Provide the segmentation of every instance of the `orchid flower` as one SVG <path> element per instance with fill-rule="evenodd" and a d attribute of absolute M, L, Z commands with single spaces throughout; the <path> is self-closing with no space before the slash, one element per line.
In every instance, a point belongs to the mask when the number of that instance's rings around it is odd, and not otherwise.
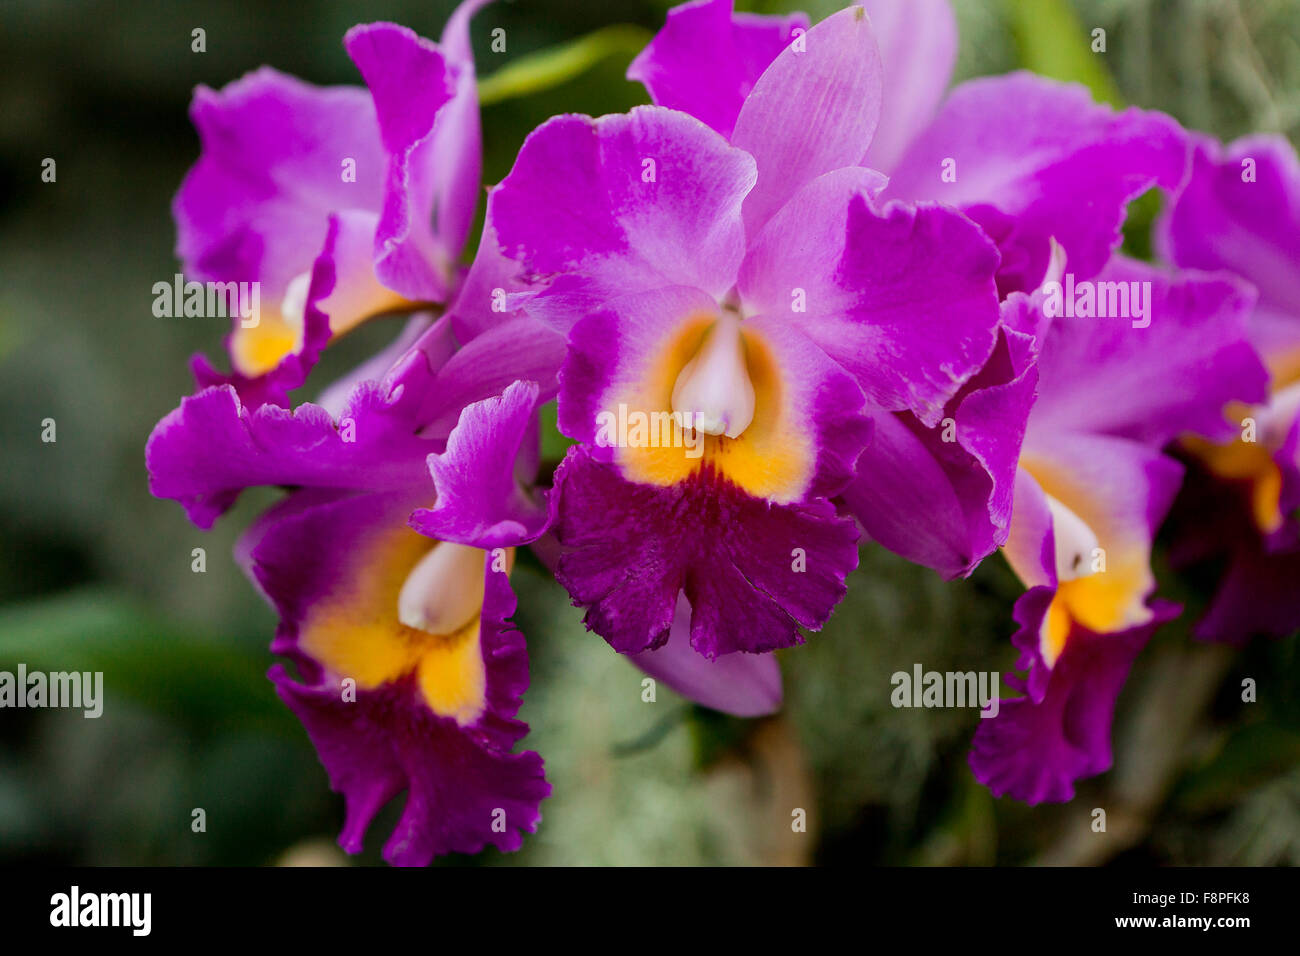
<path fill-rule="evenodd" d="M 1247 339 L 1245 322 L 1253 296 L 1230 277 L 1185 271 L 1170 273 L 1116 255 L 1098 277 L 1098 287 L 1147 290 L 1146 315 L 1137 323 L 1128 315 L 1055 316 L 1043 293 L 1012 295 L 1003 308 L 1008 327 L 1033 336 L 1038 395 L 1029 418 L 1015 480 L 1013 515 L 1003 554 L 1027 589 L 1015 605 L 1014 617 L 1020 627 L 1012 639 L 1024 677 L 1009 674 L 1006 681 L 1025 696 L 1003 702 L 997 716 L 980 721 L 970 759 L 975 775 L 998 795 L 1007 794 L 1030 803 L 1071 799 L 1075 779 L 1105 771 L 1111 764 L 1110 729 L 1115 703 L 1132 663 L 1155 629 L 1180 613 L 1178 605 L 1151 599 L 1157 585 L 1151 569 L 1151 545 L 1181 483 L 1183 467 L 1161 449 L 1182 434 L 1222 438 L 1228 427 L 1219 414 L 1224 403 L 1262 394 L 1266 375 Z"/>
<path fill-rule="evenodd" d="M 177 253 L 188 276 L 207 282 L 258 282 L 263 310 L 250 322 L 239 316 L 226 342 L 234 372 L 223 376 L 200 357 L 193 364 L 201 385 L 229 382 L 239 388 L 246 402 L 287 405 L 286 393 L 302 385 L 326 344 L 372 316 L 450 302 L 461 276 L 457 261 L 469 231 L 477 200 L 481 153 L 474 67 L 469 42 L 469 19 L 487 0 L 466 0 L 452 16 L 439 45 L 389 22 L 360 25 L 349 31 L 343 42 L 368 87 L 315 87 L 265 67 L 217 91 L 199 86 L 191 110 L 203 150 L 172 205 L 178 229 Z"/>
<path fill-rule="evenodd" d="M 1286 637 L 1300 626 L 1300 526 L 1300 286 L 1293 261 L 1300 247 L 1300 164 L 1291 145 L 1279 137 L 1255 135 L 1223 147 L 1205 138 L 1197 138 L 1189 174 L 1158 227 L 1158 238 L 1167 258 L 1181 267 L 1229 271 L 1252 285 L 1259 296 L 1248 322 L 1250 338 L 1269 370 L 1269 396 L 1253 404 L 1234 404 L 1224 410 L 1232 425 L 1232 439 L 1215 443 L 1192 438 L 1183 445 L 1197 466 L 1187 502 L 1190 514 L 1171 556 L 1181 565 L 1224 554 L 1228 561 L 1217 591 L 1195 633 L 1204 638 L 1242 643 L 1255 634 Z"/>
<path fill-rule="evenodd" d="M 709 124 L 677 108 L 641 107 L 624 116 L 553 118 L 528 137 L 510 174 L 489 196 L 489 221 L 504 253 L 519 261 L 532 290 L 524 295 L 523 310 L 569 336 L 559 399 L 559 428 L 577 441 L 555 475 L 552 531 L 560 547 L 555 574 L 586 612 L 586 623 L 622 653 L 637 654 L 665 646 L 675 631 L 710 660 L 737 651 L 762 652 L 801 642 L 800 627 L 818 629 L 845 591 L 844 578 L 857 564 L 857 527 L 832 501 L 850 482 L 876 412 L 909 410 L 930 425 L 993 351 L 998 335 L 995 248 L 968 218 L 935 204 L 875 206 L 884 179 L 860 165 L 880 115 L 881 68 L 869 19 L 852 6 L 782 45 L 782 32 L 745 17 L 725 42 L 716 78 L 742 92 L 711 100 L 737 112 Z M 744 48 L 751 39 L 775 56 L 764 69 Z"/>

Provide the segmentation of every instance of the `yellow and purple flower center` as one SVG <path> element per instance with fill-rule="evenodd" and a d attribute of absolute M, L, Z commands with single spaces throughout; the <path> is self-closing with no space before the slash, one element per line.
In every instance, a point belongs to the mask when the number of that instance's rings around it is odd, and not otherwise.
<path fill-rule="evenodd" d="M 1131 527 L 1116 517 L 1101 499 L 1067 470 L 1028 456 L 1020 463 L 1043 489 L 1052 521 L 1057 588 L 1040 633 L 1042 655 L 1050 667 L 1062 653 L 1074 623 L 1097 633 L 1112 633 L 1150 621 L 1151 613 L 1145 602 L 1155 583 L 1150 567 L 1150 547 L 1143 528 Z"/>
<path fill-rule="evenodd" d="M 709 468 L 750 495 L 782 503 L 800 500 L 812 477 L 816 450 L 808 429 L 800 426 L 774 352 L 759 333 L 730 308 L 714 311 L 693 313 L 680 323 L 655 353 L 647 356 L 632 384 L 614 387 L 606 397 L 606 408 L 626 410 L 623 417 L 633 423 L 616 442 L 615 460 L 628 480 L 662 486 L 677 485 Z M 669 434 L 653 425 L 670 424 Z"/>
<path fill-rule="evenodd" d="M 425 703 L 438 716 L 452 718 L 463 726 L 474 724 L 486 709 L 486 681 L 480 634 L 486 552 L 451 542 L 434 542 L 404 527 L 381 536 L 353 556 L 350 586 L 310 609 L 300 629 L 300 647 L 334 674 L 355 680 L 358 690 L 371 690 L 412 677 Z M 513 556 L 509 548 L 506 554 L 507 569 Z"/>
<path fill-rule="evenodd" d="M 1285 442 L 1287 430 L 1300 410 L 1300 373 L 1295 379 L 1275 390 L 1267 406 L 1252 406 L 1234 402 L 1225 411 L 1226 419 L 1243 430 L 1229 443 L 1216 443 L 1194 436 L 1184 438 L 1184 446 L 1216 478 L 1242 487 L 1246 493 L 1254 523 L 1261 534 L 1272 534 L 1281 528 L 1285 520 L 1281 505 L 1283 486 L 1283 472 L 1274 458 Z"/>

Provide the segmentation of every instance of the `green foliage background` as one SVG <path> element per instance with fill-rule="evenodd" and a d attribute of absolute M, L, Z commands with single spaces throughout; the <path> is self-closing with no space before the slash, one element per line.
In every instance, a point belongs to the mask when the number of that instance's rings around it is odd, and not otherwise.
<path fill-rule="evenodd" d="M 342 814 L 307 739 L 264 680 L 274 619 L 228 558 L 236 534 L 275 494 L 250 492 L 213 533 L 193 530 L 177 506 L 148 496 L 142 446 L 151 426 L 191 388 L 185 360 L 197 349 L 215 353 L 224 330 L 202 320 L 153 318 L 151 285 L 176 271 L 168 203 L 198 148 L 185 111 L 194 84 L 221 85 L 264 62 L 319 83 L 358 82 L 339 40 L 355 21 L 390 18 L 436 37 L 450 2 L 309 0 L 254 6 L 232 0 L 51 3 L 10 0 L 0 14 L 0 512 L 0 668 L 104 670 L 108 702 L 99 721 L 74 712 L 0 710 L 0 863 L 242 864 L 343 859 L 331 844 Z M 888 705 L 889 674 L 919 661 L 931 669 L 1008 669 L 1014 579 L 996 557 L 967 581 L 949 583 L 870 546 L 830 627 L 783 657 L 788 704 L 779 718 L 746 723 L 692 707 L 661 688 L 656 704 L 641 702 L 641 674 L 584 629 L 560 589 L 526 561 L 516 571 L 520 624 L 530 639 L 534 681 L 523 711 L 555 788 L 539 833 L 514 857 L 491 852 L 452 864 L 861 863 L 977 864 L 1034 862 L 1293 863 L 1300 861 L 1300 678 L 1294 638 L 1237 653 L 1192 644 L 1178 625 L 1157 635 L 1121 698 L 1115 770 L 1083 785 L 1071 805 L 1033 808 L 995 799 L 973 782 L 964 763 L 975 712 L 895 710 Z M 1025 66 L 1090 85 L 1100 98 L 1158 108 L 1225 138 L 1256 130 L 1300 131 L 1300 1 L 1281 0 L 956 0 L 962 36 L 957 79 Z M 481 14 L 475 33 L 485 91 L 486 181 L 501 179 L 526 133 L 555 112 L 615 113 L 644 100 L 641 88 L 622 79 L 627 62 L 662 19 L 668 3 L 514 0 Z M 382 323 L 352 336 L 328 355 L 322 381 L 354 364 L 395 332 Z M 1156 203 L 1138 204 L 1130 237 L 1137 252 Z M 395 805 L 377 823 L 362 862 L 375 862 Z M 507 28 L 507 54 L 491 54 L 486 39 L 491 25 Z M 1237 691 L 1244 676 L 1259 682 L 1259 703 L 1243 706 Z M 1086 46 L 1093 27 L 1107 30 L 1107 53 L 1096 56 Z M 1108 809 L 1108 834 L 1090 833 L 1091 808 Z M 791 834 L 791 807 L 808 810 L 809 833 Z M 57 184 L 40 183 L 41 159 L 57 158 Z M 1173 583 L 1167 593 L 1194 606 L 1204 597 Z M 57 420 L 57 444 L 39 441 L 43 418 Z M 207 30 L 207 53 L 190 52 L 192 28 Z M 191 572 L 193 547 L 207 549 L 207 573 Z M 206 810 L 207 833 L 191 832 L 191 810 Z M 770 1 L 739 6 L 773 13 L 790 5 Z M 837 5 L 820 0 L 805 7 L 818 19 Z"/>

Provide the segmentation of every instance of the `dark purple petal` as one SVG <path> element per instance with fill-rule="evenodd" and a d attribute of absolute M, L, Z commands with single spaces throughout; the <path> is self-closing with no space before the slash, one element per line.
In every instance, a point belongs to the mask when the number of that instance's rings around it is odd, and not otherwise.
<path fill-rule="evenodd" d="M 539 801 L 550 793 L 537 754 L 509 752 L 528 730 L 515 716 L 528 681 L 525 641 L 508 620 L 516 608 L 505 574 L 493 570 L 490 556 L 484 555 L 484 596 L 477 640 L 483 670 L 482 709 L 473 719 L 437 715 L 424 700 L 414 670 L 371 687 L 358 675 L 355 702 L 344 698 L 342 680 L 351 674 L 335 672 L 328 661 L 311 658 L 304 640 L 328 615 L 341 613 L 361 622 L 351 631 L 360 642 L 366 629 L 386 629 L 399 645 L 416 633 L 397 622 L 398 592 L 405 567 L 430 547 L 403 526 L 413 501 L 409 494 L 336 497 L 309 496 L 305 505 L 292 496 L 255 527 L 244 547 L 257 583 L 282 615 L 274 650 L 297 662 L 301 683 L 280 666 L 271 672 L 278 691 L 303 722 L 336 789 L 345 795 L 348 816 L 339 843 L 355 853 L 374 814 L 399 791 L 408 790 L 404 811 L 385 848 L 385 858 L 398 865 L 423 865 L 444 852 L 476 853 L 489 843 L 507 851 L 519 848 L 522 833 L 536 830 Z M 394 547 L 409 556 L 394 565 L 385 557 Z"/>
<path fill-rule="evenodd" d="M 1199 565 L 1217 575 L 1216 590 L 1193 632 L 1200 639 L 1244 645 L 1255 636 L 1285 638 L 1300 630 L 1300 549 L 1293 540 L 1274 542 L 1260 533 L 1254 513 L 1251 487 L 1212 475 L 1195 462 L 1169 520 L 1173 535 L 1169 551 L 1170 564 L 1182 571 Z M 1295 517 L 1285 523 L 1283 530 L 1294 534 Z"/>
<path fill-rule="evenodd" d="M 534 832 L 540 820 L 539 803 L 550 794 L 541 757 L 532 750 L 516 754 L 479 746 L 451 722 L 437 717 L 412 702 L 412 687 L 395 686 L 359 693 L 355 703 L 342 703 L 338 685 L 301 686 L 278 664 L 270 673 L 280 695 L 304 725 L 328 773 L 332 789 L 346 797 L 346 818 L 338 842 L 349 854 L 362 851 L 365 832 L 380 809 L 405 789 L 408 793 L 402 815 L 384 847 L 384 860 L 398 866 L 424 866 L 443 853 L 477 853 L 490 844 L 505 852 L 519 849 L 523 832 Z M 504 829 L 493 829 L 496 819 Z"/>
<path fill-rule="evenodd" d="M 1045 695 L 1038 704 L 1025 697 L 1001 701 L 999 715 L 980 721 L 968 760 L 976 778 L 998 796 L 1007 796 L 1031 804 L 1069 801 L 1074 795 L 1074 782 L 1108 770 L 1112 761 L 1110 733 L 1116 701 L 1136 657 L 1159 625 L 1178 615 L 1179 606 L 1160 601 L 1148 623 L 1118 633 L 1096 634 L 1076 627 L 1052 673 Z"/>
<path fill-rule="evenodd" d="M 667 488 L 623 480 L 615 466 L 595 462 L 584 446 L 574 446 L 557 472 L 553 497 L 553 531 L 563 549 L 556 574 L 578 605 L 587 607 L 586 623 L 623 654 L 660 647 L 668 638 L 681 591 L 692 605 L 691 644 L 709 659 L 738 650 L 760 652 L 803 642 L 798 626 L 819 630 L 845 592 L 844 578 L 857 565 L 856 527 L 823 499 L 783 506 L 749 496 L 708 469 Z"/>

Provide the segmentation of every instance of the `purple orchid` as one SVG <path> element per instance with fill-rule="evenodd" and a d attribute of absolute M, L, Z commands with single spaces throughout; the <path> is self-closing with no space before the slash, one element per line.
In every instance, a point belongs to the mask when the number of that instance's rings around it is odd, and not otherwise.
<path fill-rule="evenodd" d="M 1226 401 L 1249 400 L 1264 389 L 1265 373 L 1246 338 L 1245 321 L 1252 300 L 1249 291 L 1226 277 L 1186 272 L 1170 274 L 1118 256 L 1096 277 L 1096 296 L 1144 296 L 1139 320 L 1127 310 L 1061 314 L 1049 291 L 1013 295 L 1004 306 L 1008 327 L 1033 336 L 1039 395 L 1029 416 L 1015 481 L 1014 511 L 1003 553 L 1027 589 L 1016 605 L 1018 667 L 1026 676 L 1007 675 L 1008 683 L 1026 696 L 1004 702 L 998 715 L 980 722 L 970 759 L 975 775 L 995 792 L 1030 802 L 1070 800 L 1075 779 L 1104 771 L 1111 764 L 1110 727 L 1114 706 L 1131 664 L 1156 628 L 1179 613 L 1177 605 L 1151 599 L 1156 583 L 1150 567 L 1151 543 L 1182 481 L 1183 468 L 1161 449 L 1180 434 L 1222 437 L 1228 427 L 1218 413 Z"/>
<path fill-rule="evenodd" d="M 735 13 L 732 0 L 697 0 L 679 7 L 628 70 L 654 101 L 620 116 L 557 115 L 528 136 L 508 177 L 493 190 L 473 264 L 458 266 L 475 212 L 482 153 L 468 21 L 488 0 L 465 0 L 436 44 L 392 23 L 356 26 L 344 40 L 367 88 L 315 88 L 265 68 L 215 92 L 200 87 L 192 110 L 204 147 L 174 203 L 185 273 L 210 282 L 260 282 L 268 309 L 229 334 L 230 375 L 194 360 L 199 389 L 157 425 L 145 451 L 153 494 L 180 502 L 195 525 L 208 529 L 251 486 L 288 489 L 239 541 L 237 559 L 279 616 L 271 681 L 306 729 L 347 812 L 339 843 L 356 853 L 378 810 L 405 790 L 406 806 L 383 851 L 390 863 L 424 865 L 440 853 L 519 848 L 550 791 L 539 755 L 514 750 L 529 728 L 516 718 L 529 668 L 508 576 L 518 547 L 530 545 L 613 649 L 691 699 L 740 716 L 771 714 L 782 700 L 775 655 L 829 620 L 865 537 L 948 577 L 965 576 L 999 547 L 1026 589 L 1015 605 L 1016 697 L 977 730 L 969 764 L 991 791 L 1033 803 L 1071 798 L 1076 780 L 1109 767 L 1111 714 L 1135 656 L 1178 606 L 1156 599 L 1151 544 L 1184 479 L 1171 442 L 1244 492 L 1254 520 L 1233 541 L 1235 563 L 1202 630 L 1220 637 L 1259 574 L 1280 591 L 1300 564 L 1300 297 L 1285 265 L 1300 239 L 1300 164 L 1280 142 L 1197 143 L 1188 179 L 1189 137 L 1165 115 L 1095 105 L 1084 90 L 1021 73 L 948 87 L 958 40 L 946 0 L 867 0 L 820 21 Z M 310 403 L 291 405 L 326 345 L 370 316 L 411 314 L 399 338 Z M 1176 272 L 1140 264 L 1117 253 L 1127 201 L 1153 186 L 1178 193 L 1161 235 Z M 539 488 L 538 408 L 553 399 L 570 446 L 549 489 Z M 1279 594 L 1243 625 L 1263 631 L 1300 624 L 1300 602 Z M 1262 426 L 1260 443 L 1233 442 L 1244 414 Z M 1244 158 L 1257 162 L 1259 182 L 1236 181 Z"/>
<path fill-rule="evenodd" d="M 1150 604 L 1149 544 L 1179 482 L 1179 467 L 1158 451 L 1183 426 L 1203 434 L 1223 432 L 1214 409 L 1228 396 L 1250 395 L 1259 382 L 1258 366 L 1242 338 L 1240 290 L 1203 279 L 1152 275 L 1134 263 L 1112 259 L 1128 199 L 1153 186 L 1172 187 L 1184 174 L 1186 137 L 1171 118 L 1132 109 L 1117 113 L 1092 102 L 1086 91 L 1023 73 L 971 81 L 944 95 L 956 47 L 955 22 L 945 1 L 903 4 L 867 1 L 883 64 L 883 102 L 878 126 L 862 164 L 890 175 L 877 200 L 940 201 L 956 206 L 982 227 L 1001 253 L 997 279 L 1007 315 L 992 355 L 979 374 L 967 378 L 928 422 L 909 409 L 872 412 L 873 437 L 841 499 L 871 537 L 900 554 L 952 576 L 969 574 L 982 558 L 1004 543 L 1029 591 L 1018 605 L 1020 668 L 1030 668 L 1026 697 L 980 728 L 972 761 L 981 780 L 1030 802 L 1069 797 L 1074 779 L 1108 767 L 1110 712 L 1133 657 L 1157 624 L 1175 612 L 1169 604 Z M 754 84 L 767 36 L 798 21 L 761 21 L 733 13 L 727 0 L 681 6 L 631 70 L 658 103 L 684 108 L 727 135 L 736 116 L 717 103 L 741 102 Z M 1147 282 L 1156 288 L 1163 329 L 1149 332 L 1069 323 L 1025 322 L 1036 307 L 1019 295 L 1045 283 L 1054 264 L 1069 267 L 1068 284 Z M 1122 382 L 1127 368 L 1134 388 L 1162 360 L 1173 405 L 1138 408 L 1104 390 Z M 717 97 L 690 50 L 704 43 L 723 51 L 740 97 Z M 1056 567 L 1057 540 L 1065 551 L 1088 544 L 1113 558 L 1105 576 Z M 1169 350 L 1162 343 L 1192 327 L 1205 330 L 1189 349 Z M 1140 410 L 1165 422 L 1137 434 Z M 1044 481 L 1085 513 L 1084 518 L 1042 488 Z M 1206 384 L 1195 382 L 1212 359 L 1222 364 Z M 1076 374 L 1104 361 L 1117 373 Z M 1117 417 L 1100 422 L 1098 410 L 1112 410 Z"/>
<path fill-rule="evenodd" d="M 1226 569 L 1217 592 L 1195 631 L 1202 638 L 1242 643 L 1255 634 L 1283 637 L 1300 627 L 1300 476 L 1300 284 L 1293 261 L 1300 250 L 1300 163 L 1293 148 L 1282 137 L 1248 137 L 1223 148 L 1209 139 L 1197 139 L 1189 173 L 1157 231 L 1166 258 L 1182 267 L 1226 270 L 1249 282 L 1259 295 L 1249 320 L 1249 335 L 1270 373 L 1269 396 L 1253 406 L 1235 405 L 1224 410 L 1232 425 L 1229 440 L 1216 443 L 1192 439 L 1183 444 L 1195 466 L 1185 501 L 1186 516 L 1171 556 L 1179 565 L 1226 555 Z"/>
<path fill-rule="evenodd" d="M 731 19 L 729 5 L 680 8 L 632 70 L 671 90 L 674 108 L 641 107 L 624 116 L 554 118 L 529 136 L 511 173 L 489 196 L 489 220 L 505 253 L 519 261 L 534 288 L 523 308 L 569 336 L 558 407 L 561 431 L 578 440 L 556 473 L 552 529 L 560 547 L 555 574 L 587 612 L 586 623 L 623 653 L 655 652 L 677 631 L 708 659 L 738 651 L 761 652 L 801 642 L 799 627 L 819 629 L 844 592 L 844 577 L 857 565 L 857 527 L 831 500 L 849 484 L 876 412 L 909 410 L 931 425 L 997 344 L 996 250 L 969 219 L 935 204 L 875 206 L 884 179 L 861 165 L 880 114 L 881 68 L 869 21 L 860 7 L 840 12 L 790 41 L 791 20 Z M 677 69 L 702 70 L 705 63 L 672 45 L 695 35 L 684 19 L 700 15 L 721 32 L 708 93 Z M 709 104 L 702 119 L 682 111 L 694 90 Z"/>
<path fill-rule="evenodd" d="M 985 230 L 1001 254 L 996 281 L 1002 293 L 1036 289 L 1046 274 L 1053 241 L 1063 250 L 1077 279 L 1092 279 L 1116 246 L 1127 200 L 1151 186 L 1177 184 L 1185 164 L 1186 142 L 1176 122 L 1160 114 L 1131 110 L 1118 113 L 1091 102 L 1086 91 L 1025 73 L 966 82 L 946 95 L 957 45 L 955 21 L 946 0 L 864 2 L 879 49 L 881 84 L 879 119 L 860 164 L 887 174 L 876 201 L 940 202 L 957 207 Z M 1025 344 L 1002 330 L 995 354 L 977 381 L 960 381 L 938 417 L 889 406 L 871 410 L 873 437 L 841 499 L 869 537 L 902 555 L 951 577 L 967 575 L 1006 538 L 1021 436 L 1035 390 Z M 792 37 L 807 51 L 806 17 L 775 18 L 733 13 L 730 0 L 706 0 L 675 8 L 663 30 L 632 65 L 628 76 L 644 83 L 656 103 L 688 111 L 726 136 L 734 130 L 740 107 L 781 47 L 777 37 Z M 1083 216 L 1074 200 L 1083 182 L 1090 200 Z M 705 47 L 722 53 L 706 60 L 694 54 Z"/>
<path fill-rule="evenodd" d="M 381 378 L 357 382 L 337 414 L 308 403 L 291 412 L 271 404 L 247 409 L 232 385 L 212 386 L 187 399 L 156 428 L 146 452 L 155 495 L 179 499 L 196 522 L 205 527 L 246 487 L 262 484 L 297 488 L 259 520 L 238 546 L 239 560 L 282 618 L 272 650 L 296 664 L 298 680 L 279 664 L 270 674 L 281 695 L 302 721 L 349 810 L 340 843 L 354 853 L 373 815 L 398 792 L 409 790 L 405 811 L 384 851 L 390 863 L 423 865 L 438 853 L 477 851 L 487 844 L 513 850 L 538 821 L 537 804 L 549 791 L 536 753 L 511 753 L 528 728 L 514 718 L 528 677 L 523 637 L 507 623 L 515 604 L 506 578 L 515 547 L 537 538 L 546 526 L 546 507 L 528 488 L 537 467 L 535 410 L 544 395 L 533 382 L 514 381 L 498 393 L 500 350 L 526 343 L 533 355 L 555 354 L 555 335 L 533 323 L 508 323 L 456 349 L 449 315 L 432 326 Z M 431 526 L 455 531 L 435 541 L 426 535 Z"/>
<path fill-rule="evenodd" d="M 248 486 L 276 484 L 293 490 L 242 539 L 237 556 L 282 619 L 272 649 L 295 664 L 297 677 L 278 664 L 270 674 L 281 696 L 302 720 L 348 810 L 340 844 L 355 853 L 375 812 L 402 790 L 408 793 L 404 812 L 384 851 L 389 862 L 420 865 L 446 852 L 475 852 L 489 843 L 509 851 L 537 826 L 539 801 L 549 793 L 538 754 L 512 752 L 528 727 L 514 718 L 528 680 L 524 638 L 508 623 L 515 604 L 507 578 L 515 547 L 539 538 L 548 522 L 544 501 L 532 488 L 538 466 L 536 408 L 553 396 L 563 342 L 555 333 L 518 314 L 495 314 L 495 287 L 509 278 L 505 262 L 487 251 L 464 282 L 454 263 L 472 218 L 479 175 L 478 121 L 467 21 L 481 3 L 465 3 L 451 19 L 441 49 L 400 27 L 378 24 L 350 30 L 346 44 L 372 91 L 317 91 L 264 70 L 218 96 L 200 92 L 195 109 L 206 151 L 176 200 L 182 255 L 205 276 L 255 276 L 274 290 L 299 284 L 302 335 L 287 351 L 272 342 L 259 368 L 240 368 L 239 330 L 231 340 L 237 374 L 224 378 L 198 366 L 200 390 L 158 424 L 145 450 L 154 495 L 179 500 L 197 526 L 208 528 Z M 397 341 L 311 403 L 289 410 L 285 392 L 301 384 L 324 341 L 371 312 L 372 292 L 406 312 L 420 303 L 446 303 L 448 313 L 436 321 L 418 313 Z M 367 174 L 338 186 L 339 155 Z M 269 148 L 248 162 L 249 143 L 261 137 Z M 305 263 L 309 280 L 292 275 Z"/>
<path fill-rule="evenodd" d="M 265 67 L 217 91 L 199 87 L 190 110 L 204 149 L 174 201 L 179 259 L 190 278 L 215 282 L 258 282 L 263 307 L 251 322 L 239 316 L 226 342 L 234 373 L 220 375 L 200 357 L 194 361 L 200 385 L 233 383 L 247 402 L 287 405 L 286 393 L 301 385 L 327 343 L 373 315 L 450 302 L 459 280 L 457 260 L 469 232 L 477 200 L 481 155 L 475 74 L 468 34 L 469 19 L 488 0 L 466 0 L 449 20 L 440 45 L 423 39 L 408 29 L 389 23 L 359 25 L 348 32 L 344 45 L 369 87 L 315 87 Z"/>

